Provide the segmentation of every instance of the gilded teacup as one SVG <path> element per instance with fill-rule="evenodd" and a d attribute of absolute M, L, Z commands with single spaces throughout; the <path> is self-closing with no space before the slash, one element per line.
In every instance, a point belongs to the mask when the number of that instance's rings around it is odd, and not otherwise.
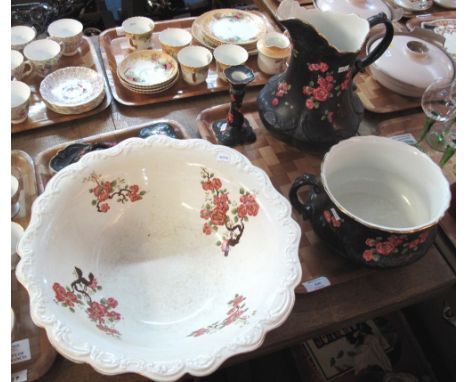
<path fill-rule="evenodd" d="M 190 85 L 197 85 L 202 83 L 207 79 L 209 67 L 213 57 L 209 50 L 200 46 L 188 46 L 179 51 L 177 55 L 177 59 L 181 67 L 183 79 Z"/>
<path fill-rule="evenodd" d="M 291 54 L 291 45 L 289 39 L 284 34 L 277 32 L 269 32 L 257 42 L 258 55 L 257 62 L 260 69 L 263 72 L 271 75 L 283 72 L 286 68 L 286 64 Z"/>
<path fill-rule="evenodd" d="M 71 56 L 77 53 L 82 40 L 83 32 L 83 24 L 75 19 L 62 19 L 54 21 L 50 24 L 47 30 L 49 35 L 52 40 L 63 43 L 63 55 L 67 56 Z"/>
<path fill-rule="evenodd" d="M 159 40 L 163 51 L 168 54 L 177 60 L 177 53 L 185 47 L 190 45 L 192 41 L 192 37 L 191 33 L 184 29 L 178 28 L 169 28 L 162 31 L 159 35 Z"/>
<path fill-rule="evenodd" d="M 230 44 L 225 44 L 219 46 L 214 50 L 213 55 L 216 61 L 216 68 L 218 75 L 218 77 L 225 81 L 226 81 L 224 70 L 232 66 L 243 65 L 247 60 L 249 56 L 247 50 L 242 47 L 238 45 Z"/>
<path fill-rule="evenodd" d="M 154 26 L 154 22 L 149 18 L 145 17 L 137 16 L 125 20 L 122 24 L 122 28 L 129 40 L 131 47 L 138 50 L 143 50 L 151 48 L 151 37 L 153 32 Z"/>
<path fill-rule="evenodd" d="M 61 44 L 51 39 L 40 39 L 42 40 L 37 40 L 30 43 L 24 48 L 24 55 L 29 61 L 32 64 L 34 73 L 41 77 L 44 77 L 56 70 L 58 68 L 59 60 L 62 54 L 62 49 Z"/>

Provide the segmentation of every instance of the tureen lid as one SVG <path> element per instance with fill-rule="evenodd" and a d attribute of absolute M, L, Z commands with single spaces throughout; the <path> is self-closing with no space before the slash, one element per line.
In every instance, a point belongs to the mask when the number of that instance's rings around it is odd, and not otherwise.
<path fill-rule="evenodd" d="M 317 7 L 323 11 L 333 11 L 339 13 L 351 14 L 353 13 L 363 18 L 368 18 L 381 12 L 385 13 L 390 20 L 392 16 L 389 7 L 381 0 L 316 0 Z"/>
<path fill-rule="evenodd" d="M 455 69 L 452 61 L 444 50 L 434 44 L 422 39 L 408 35 L 395 35 L 391 44 L 384 54 L 372 64 L 375 68 L 395 79 L 414 86 L 424 89 L 430 84 L 437 79 L 442 78 L 449 80 L 453 78 Z M 380 42 L 382 38 L 377 38 L 370 46 L 368 50 L 370 51 Z"/>

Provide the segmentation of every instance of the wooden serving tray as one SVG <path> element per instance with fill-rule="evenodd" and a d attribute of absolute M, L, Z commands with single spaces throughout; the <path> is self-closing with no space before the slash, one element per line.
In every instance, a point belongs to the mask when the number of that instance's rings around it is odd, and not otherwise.
<path fill-rule="evenodd" d="M 69 115 L 60 114 L 48 109 L 42 99 L 39 92 L 40 83 L 44 79 L 32 74 L 28 75 L 21 80 L 31 86 L 31 96 L 28 119 L 20 124 L 11 124 L 11 132 L 16 133 L 55 124 L 84 118 L 98 113 L 105 109 L 110 105 L 112 98 L 107 84 L 105 80 L 104 72 L 101 66 L 95 49 L 91 41 L 88 37 L 84 36 L 83 37 L 78 53 L 72 56 L 62 56 L 59 61 L 59 68 L 71 66 L 84 66 L 96 70 L 103 77 L 105 92 L 105 98 L 96 108 L 87 112 L 81 114 Z"/>
<path fill-rule="evenodd" d="M 207 80 L 201 84 L 193 86 L 186 83 L 182 78 L 181 73 L 175 85 L 169 89 L 159 94 L 139 94 L 131 91 L 122 86 L 117 74 L 117 68 L 119 63 L 132 51 L 127 38 L 118 33 L 118 28 L 112 28 L 101 33 L 99 37 L 100 48 L 105 68 L 105 72 L 109 82 L 113 97 L 120 103 L 124 105 L 137 106 L 153 104 L 212 93 L 220 92 L 229 90 L 228 83 L 218 78 L 216 71 L 216 66 L 214 57 L 210 66 Z M 160 49 L 159 33 L 168 28 L 182 28 L 190 31 L 192 25 L 195 17 L 163 21 L 158 21 L 155 25 L 152 37 L 152 45 L 153 49 Z M 255 79 L 248 86 L 255 86 L 264 85 L 270 77 L 260 71 L 257 64 L 257 56 L 250 55 L 246 65 L 250 67 L 255 73 Z M 277 28 L 269 18 L 259 12 L 255 12 L 263 18 L 269 30 L 277 30 Z M 199 45 L 194 38 L 193 45 Z"/>
<path fill-rule="evenodd" d="M 381 135 L 391 136 L 409 133 L 413 135 L 415 139 L 418 139 L 421 133 L 425 118 L 425 114 L 419 113 L 403 117 L 400 117 L 388 120 L 381 123 L 377 126 L 377 133 Z M 440 228 L 441 228 L 454 247 L 456 247 L 456 218 L 447 211 L 446 213 L 439 223 Z M 444 167 L 443 171 L 449 182 L 451 184 L 456 181 L 456 155 L 454 155 L 447 163 Z M 438 163 L 443 153 L 433 150 L 425 141 L 420 144 L 427 154 L 437 163 Z"/>
<path fill-rule="evenodd" d="M 72 141 L 67 142 L 54 146 L 43 151 L 38 154 L 35 159 L 35 166 L 37 182 L 39 193 L 43 192 L 48 181 L 52 178 L 55 173 L 49 166 L 49 162 L 56 153 L 72 143 L 96 143 L 113 142 L 117 143 L 129 138 L 138 136 L 138 133 L 142 128 L 154 125 L 156 123 L 161 122 L 168 123 L 175 131 L 177 138 L 182 139 L 188 139 L 190 136 L 184 127 L 174 120 L 165 120 L 161 119 L 128 128 L 96 135 Z"/>
<path fill-rule="evenodd" d="M 12 374 L 25 370 L 27 374 L 27 381 L 34 381 L 46 373 L 52 365 L 56 357 L 56 352 L 49 342 L 45 330 L 36 326 L 32 321 L 29 310 L 29 296 L 27 291 L 17 280 L 12 270 L 11 279 L 11 306 L 15 313 L 15 325 L 12 335 L 12 342 L 22 340 L 28 338 L 31 355 L 31 359 L 23 362 L 12 364 L 11 369 Z M 20 225 L 26 230 L 31 216 L 31 206 L 37 195 L 36 181 L 33 161 L 27 153 L 19 150 L 11 150 L 11 173 L 18 178 L 19 182 L 20 196 L 19 200 L 21 207 L 19 212 L 12 220 Z"/>
<path fill-rule="evenodd" d="M 296 178 L 307 172 L 313 174 L 319 174 L 322 157 L 303 152 L 296 148 L 286 144 L 271 135 L 264 127 L 257 112 L 256 100 L 245 101 L 242 109 L 245 118 L 249 121 L 257 136 L 257 140 L 253 144 L 234 147 L 240 152 L 250 159 L 253 164 L 263 169 L 269 176 L 274 186 L 278 190 L 287 198 L 291 185 Z M 303 234 L 300 243 L 299 254 L 303 273 L 301 283 L 296 289 L 296 293 L 302 294 L 308 292 L 302 283 L 317 279 L 323 276 L 327 278 L 331 285 L 341 284 L 357 278 L 364 277 L 374 270 L 358 266 L 333 253 L 315 233 L 309 221 L 304 220 L 298 212 L 293 209 L 293 216 L 300 226 Z M 224 118 L 229 110 L 229 103 L 202 110 L 197 119 L 197 126 L 202 137 L 214 143 L 214 137 L 210 126 L 213 121 Z M 305 190 L 303 195 L 307 195 Z"/>
<path fill-rule="evenodd" d="M 416 16 L 411 18 L 406 22 L 406 26 L 409 31 L 413 31 L 416 27 L 420 27 L 422 22 L 432 21 L 438 19 L 451 19 L 456 18 L 456 11 L 444 11 L 442 12 L 437 12 L 429 14 L 425 14 L 417 15 Z"/>
<path fill-rule="evenodd" d="M 356 92 L 366 110 L 376 113 L 387 113 L 412 109 L 420 107 L 420 99 L 418 98 L 407 97 L 394 92 L 384 87 L 373 78 L 367 70 L 355 75 L 354 82 L 357 88 Z"/>

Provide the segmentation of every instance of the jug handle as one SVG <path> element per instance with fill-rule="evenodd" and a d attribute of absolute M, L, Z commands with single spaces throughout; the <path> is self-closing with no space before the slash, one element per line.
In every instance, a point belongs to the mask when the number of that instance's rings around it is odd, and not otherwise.
<path fill-rule="evenodd" d="M 357 73 L 377 60 L 386 50 L 390 44 L 393 38 L 394 33 L 394 29 L 392 23 L 383 12 L 382 12 L 367 19 L 371 28 L 379 24 L 384 24 L 386 30 L 383 38 L 376 48 L 371 51 L 367 56 L 362 59 L 357 59 L 354 67 L 352 76 L 354 77 Z"/>

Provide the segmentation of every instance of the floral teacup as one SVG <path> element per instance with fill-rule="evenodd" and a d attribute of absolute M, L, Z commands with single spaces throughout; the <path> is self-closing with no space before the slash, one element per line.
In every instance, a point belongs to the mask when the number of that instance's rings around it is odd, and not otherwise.
<path fill-rule="evenodd" d="M 154 27 L 154 22 L 150 18 L 137 16 L 125 20 L 122 24 L 122 28 L 129 40 L 131 47 L 138 50 L 143 50 L 151 48 L 151 38 Z"/>
<path fill-rule="evenodd" d="M 31 73 L 32 69 L 32 65 L 29 61 L 25 61 L 23 55 L 19 52 L 15 50 L 11 50 L 11 74 L 12 78 L 19 80 Z"/>
<path fill-rule="evenodd" d="M 15 80 L 11 82 L 11 123 L 16 124 L 24 122 L 28 116 L 29 103 L 31 94 L 31 91 L 28 85 L 23 82 Z"/>
<path fill-rule="evenodd" d="M 51 39 L 42 39 L 31 42 L 24 49 L 24 55 L 32 63 L 34 73 L 41 77 L 44 77 L 56 70 L 58 67 L 59 60 L 62 54 L 62 49 L 61 44 Z"/>
<path fill-rule="evenodd" d="M 270 32 L 257 42 L 258 55 L 257 62 L 258 60 L 258 65 L 261 71 L 267 74 L 277 74 L 282 72 L 286 69 L 286 65 L 291 53 L 291 45 L 289 40 L 285 35 L 278 32 Z"/>
<path fill-rule="evenodd" d="M 47 31 L 51 39 L 55 41 L 63 43 L 63 55 L 67 56 L 71 56 L 77 53 L 82 40 L 83 32 L 83 27 L 82 23 L 74 19 L 60 19 L 50 24 Z"/>

